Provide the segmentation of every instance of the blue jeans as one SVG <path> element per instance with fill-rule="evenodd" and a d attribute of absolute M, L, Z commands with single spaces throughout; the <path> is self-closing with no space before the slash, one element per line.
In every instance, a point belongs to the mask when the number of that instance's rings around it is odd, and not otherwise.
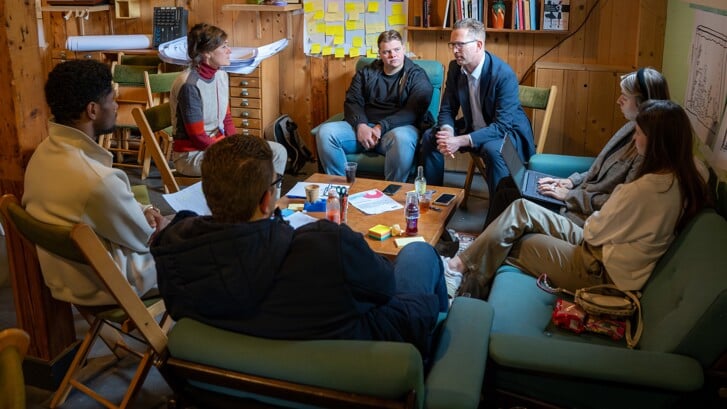
<path fill-rule="evenodd" d="M 486 172 L 485 178 L 490 196 L 490 198 L 494 197 L 494 193 L 498 184 L 502 178 L 509 176 L 509 171 L 501 154 L 500 149 L 502 145 L 502 139 L 493 139 L 481 145 L 479 148 L 472 148 L 473 152 L 484 159 Z M 424 172 L 427 183 L 436 186 L 442 186 L 444 175 L 444 164 L 445 160 L 443 156 L 437 149 L 436 139 L 429 128 L 423 135 L 421 150 L 424 163 Z"/>
<path fill-rule="evenodd" d="M 435 249 L 427 243 L 415 242 L 405 246 L 400 252 L 396 259 L 394 272 L 396 284 L 396 293 L 401 294 L 436 294 L 439 299 L 439 312 L 447 312 L 449 304 L 446 285 L 444 277 L 442 261 Z"/>
<path fill-rule="evenodd" d="M 367 150 L 358 142 L 355 132 L 348 122 L 342 121 L 321 124 L 316 139 L 319 160 L 325 173 L 333 175 L 345 175 L 344 166 L 347 161 L 346 154 L 362 153 Z M 378 144 L 370 150 L 385 156 L 385 180 L 405 182 L 413 165 L 419 133 L 418 129 L 412 125 L 407 125 L 392 129 L 383 135 Z"/>

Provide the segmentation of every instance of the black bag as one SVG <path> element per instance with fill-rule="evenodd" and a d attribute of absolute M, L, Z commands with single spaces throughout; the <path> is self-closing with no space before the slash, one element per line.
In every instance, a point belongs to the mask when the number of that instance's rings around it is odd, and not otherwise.
<path fill-rule="evenodd" d="M 292 175 L 298 175 L 307 162 L 314 162 L 313 156 L 311 152 L 306 146 L 299 134 L 298 130 L 298 126 L 287 114 L 283 114 L 264 129 L 264 136 L 266 140 L 273 141 L 281 144 L 287 150 L 287 162 L 285 172 Z"/>

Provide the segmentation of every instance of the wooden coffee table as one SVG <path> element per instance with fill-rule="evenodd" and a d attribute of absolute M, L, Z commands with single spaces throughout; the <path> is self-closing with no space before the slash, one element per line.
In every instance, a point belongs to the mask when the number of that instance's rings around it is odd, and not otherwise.
<path fill-rule="evenodd" d="M 393 258 L 397 255 L 400 250 L 394 243 L 394 236 L 382 241 L 369 238 L 366 234 L 370 228 L 378 224 L 390 226 L 394 224 L 399 224 L 403 230 L 406 226 L 404 208 L 375 215 L 366 215 L 353 206 L 349 204 L 348 209 L 348 220 L 347 225 L 352 229 L 363 234 L 367 242 L 374 252 Z M 436 244 L 450 218 L 463 198 L 464 193 L 463 189 L 437 186 L 428 186 L 428 190 L 435 190 L 433 201 L 439 194 L 446 193 L 453 194 L 456 199 L 448 206 L 436 206 L 440 211 L 430 210 L 420 215 L 418 226 L 418 235 L 423 237 L 425 241 L 432 245 Z M 382 190 L 391 183 L 403 185 L 396 194 L 391 197 L 403 205 L 405 204 L 406 192 L 414 190 L 414 184 L 360 178 L 356 178 L 349 191 L 348 195 L 372 189 Z M 315 173 L 304 181 L 308 182 L 341 184 L 347 185 L 345 176 L 335 176 Z M 312 217 L 325 218 L 324 212 L 308 212 Z M 288 199 L 291 203 L 304 201 L 301 199 Z"/>

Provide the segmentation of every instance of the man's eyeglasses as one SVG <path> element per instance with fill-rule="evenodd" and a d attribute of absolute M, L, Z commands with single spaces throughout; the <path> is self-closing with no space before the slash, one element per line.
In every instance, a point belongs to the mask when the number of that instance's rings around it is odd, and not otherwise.
<path fill-rule="evenodd" d="M 449 48 L 452 49 L 462 49 L 465 45 L 479 41 L 475 39 L 463 42 L 449 42 L 447 43 Z"/>
<path fill-rule="evenodd" d="M 396 48 L 388 50 L 379 50 L 379 53 L 383 55 L 388 55 L 386 56 L 392 55 L 399 54 L 402 50 L 401 46 Z"/>
<path fill-rule="evenodd" d="M 272 187 L 277 187 L 281 184 L 283 177 L 283 175 L 279 174 L 278 174 L 276 179 L 269 185 Z"/>

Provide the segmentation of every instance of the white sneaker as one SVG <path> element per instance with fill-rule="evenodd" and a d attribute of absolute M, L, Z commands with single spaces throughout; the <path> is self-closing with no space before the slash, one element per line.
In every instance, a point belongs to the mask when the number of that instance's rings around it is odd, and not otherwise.
<path fill-rule="evenodd" d="M 462 280 L 463 273 L 452 270 L 449 266 L 449 257 L 440 256 L 442 260 L 444 271 L 445 280 L 447 288 L 448 295 L 450 298 L 454 298 Z"/>

